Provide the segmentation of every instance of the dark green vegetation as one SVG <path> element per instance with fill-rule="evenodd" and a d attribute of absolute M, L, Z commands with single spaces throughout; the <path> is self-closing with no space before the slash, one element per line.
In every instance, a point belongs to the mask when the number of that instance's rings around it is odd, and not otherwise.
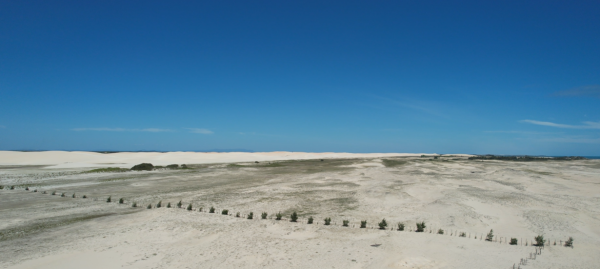
<path fill-rule="evenodd" d="M 488 241 L 492 241 L 494 236 L 493 233 L 493 229 L 491 229 L 489 233 L 487 235 L 485 240 Z"/>
<path fill-rule="evenodd" d="M 380 222 L 378 223 L 379 229 L 386 229 L 386 228 L 388 225 L 385 219 L 385 218 Z"/>
<path fill-rule="evenodd" d="M 268 215 L 267 212 L 262 212 L 261 215 L 261 219 L 266 219 Z"/>
<path fill-rule="evenodd" d="M 192 204 L 190 203 L 187 208 L 188 211 L 192 211 L 193 207 L 192 209 Z"/>
<path fill-rule="evenodd" d="M 150 171 L 154 170 L 154 166 L 150 163 L 141 163 L 143 164 L 139 164 L 132 167 L 131 170 L 138 171 Z"/>
<path fill-rule="evenodd" d="M 223 209 L 221 214 L 224 215 L 228 215 L 228 210 L 227 209 Z"/>
<path fill-rule="evenodd" d="M 179 169 L 179 165 L 177 164 L 170 164 L 172 165 L 167 165 L 166 168 L 171 169 Z"/>
<path fill-rule="evenodd" d="M 558 157 L 549 157 L 527 156 L 512 156 L 490 155 L 479 155 L 477 156 L 469 157 L 468 160 L 491 160 L 514 161 L 524 162 L 537 161 L 562 161 L 581 160 L 585 160 L 588 158 L 578 156 Z"/>
<path fill-rule="evenodd" d="M 171 208 L 171 205 L 169 201 L 166 207 L 168 208 Z"/>
<path fill-rule="evenodd" d="M 331 220 L 332 219 L 328 217 L 324 219 L 324 223 L 325 221 L 324 225 L 330 225 Z"/>
<path fill-rule="evenodd" d="M 180 200 L 177 204 L 177 208 L 181 208 L 182 206 L 182 201 Z M 214 209 L 213 208 L 213 212 L 210 213 L 214 213 Z"/>
<path fill-rule="evenodd" d="M 544 245 L 546 241 L 547 240 L 545 240 L 543 235 L 539 235 L 534 238 L 536 242 L 535 246 L 544 246 Z"/>
<path fill-rule="evenodd" d="M 239 218 L 241 216 L 240 212 L 237 212 L 235 216 L 237 218 Z"/>
<path fill-rule="evenodd" d="M 311 215 L 308 219 L 307 224 L 313 224 L 314 219 Z"/>
<path fill-rule="evenodd" d="M 283 215 L 279 212 L 276 214 L 276 220 L 281 220 Z"/>
<path fill-rule="evenodd" d="M 417 227 L 416 232 L 424 232 L 424 230 L 426 227 L 426 225 L 424 221 L 420 222 L 421 223 L 417 222 L 416 225 Z"/>
<path fill-rule="evenodd" d="M 400 231 L 404 231 L 405 225 L 404 223 L 398 223 L 398 229 L 396 230 Z"/>
<path fill-rule="evenodd" d="M 247 219 L 253 219 L 253 212 L 251 212 L 247 215 Z"/>
<path fill-rule="evenodd" d="M 210 210 L 209 208 L 209 213 L 215 213 L 215 208 L 211 206 Z"/>
<path fill-rule="evenodd" d="M 510 243 L 508 244 L 513 245 L 517 245 L 518 243 L 518 242 L 517 238 L 511 238 L 510 241 Z"/>
<path fill-rule="evenodd" d="M 436 233 L 443 235 L 444 234 L 444 230 L 442 229 L 438 229 L 438 232 Z"/>
<path fill-rule="evenodd" d="M 459 237 L 466 237 L 466 233 L 465 232 L 461 232 L 459 235 Z"/>
<path fill-rule="evenodd" d="M 156 206 L 154 207 L 159 208 L 162 206 L 162 201 L 159 201 L 156 205 Z"/>
<path fill-rule="evenodd" d="M 383 159 L 382 162 L 385 167 L 394 167 L 401 166 L 407 164 L 407 162 L 406 160 L 390 159 Z"/>
<path fill-rule="evenodd" d="M 365 220 L 363 221 L 361 221 L 360 229 L 361 228 L 366 228 L 367 221 Z"/>
<path fill-rule="evenodd" d="M 121 204 L 125 203 L 124 202 L 124 198 L 120 198 L 118 203 Z"/>
<path fill-rule="evenodd" d="M 349 225 L 349 220 L 343 220 L 343 222 L 342 226 L 344 227 L 348 227 Z"/>
<path fill-rule="evenodd" d="M 567 247 L 573 247 L 573 241 L 574 241 L 572 237 L 568 237 L 570 238 L 566 241 L 565 242 L 564 246 Z"/>
<path fill-rule="evenodd" d="M 147 209 L 152 209 L 152 205 L 150 204 L 148 204 Z"/>
<path fill-rule="evenodd" d="M 72 198 L 76 198 L 76 194 L 74 193 L 73 192 Z"/>
<path fill-rule="evenodd" d="M 109 167 L 107 168 L 100 168 L 87 171 L 83 172 L 84 173 L 111 173 L 126 172 L 130 171 L 130 169 L 124 168 L 113 167 Z"/>
<path fill-rule="evenodd" d="M 135 202 L 133 202 L 132 207 L 135 207 L 133 208 L 137 207 L 137 203 Z"/>
<path fill-rule="evenodd" d="M 296 212 L 295 211 L 291 214 L 290 219 L 291 217 L 291 222 L 297 222 L 298 216 Z"/>
<path fill-rule="evenodd" d="M 111 201 L 111 196 L 109 196 L 106 201 L 108 203 L 112 202 Z"/>

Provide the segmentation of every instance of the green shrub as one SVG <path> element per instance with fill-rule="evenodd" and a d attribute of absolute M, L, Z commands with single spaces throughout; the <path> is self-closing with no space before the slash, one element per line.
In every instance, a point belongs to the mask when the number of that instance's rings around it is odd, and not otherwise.
<path fill-rule="evenodd" d="M 426 227 L 426 225 L 424 221 L 420 222 L 421 223 L 417 222 L 416 225 L 417 227 L 416 232 L 423 232 Z"/>
<path fill-rule="evenodd" d="M 262 212 L 261 214 L 261 218 L 264 219 L 266 219 L 268 215 L 267 212 Z"/>
<path fill-rule="evenodd" d="M 108 203 L 112 202 L 111 201 L 111 196 L 109 196 L 106 201 Z"/>
<path fill-rule="evenodd" d="M 85 195 L 83 195 L 82 198 L 85 199 L 88 197 Z"/>
<path fill-rule="evenodd" d="M 229 210 L 226 209 L 222 210 L 222 215 L 228 215 L 228 211 Z"/>
<path fill-rule="evenodd" d="M 189 169 L 187 165 L 185 164 L 181 164 L 181 169 Z"/>
<path fill-rule="evenodd" d="M 169 169 L 179 169 L 179 165 L 177 164 L 173 164 L 165 166 Z"/>
<path fill-rule="evenodd" d="M 253 219 L 253 212 L 251 212 L 247 215 L 247 219 Z"/>
<path fill-rule="evenodd" d="M 29 191 L 29 188 L 27 187 L 24 189 L 27 191 Z"/>
<path fill-rule="evenodd" d="M 10 189 L 10 190 L 14 190 L 15 188 L 15 186 L 11 186 Z"/>
<path fill-rule="evenodd" d="M 279 211 L 276 215 L 276 220 L 281 220 L 282 216 L 282 215 Z"/>
<path fill-rule="evenodd" d="M 343 220 L 343 222 L 342 226 L 344 227 L 348 227 L 349 221 L 350 220 Z"/>
<path fill-rule="evenodd" d="M 123 204 L 124 202 L 124 198 L 120 198 L 119 200 L 119 204 Z"/>
<path fill-rule="evenodd" d="M 56 195 L 56 191 L 53 191 L 51 195 Z"/>
<path fill-rule="evenodd" d="M 444 234 L 444 230 L 442 229 L 438 229 L 438 232 L 436 233 L 443 235 Z"/>
<path fill-rule="evenodd" d="M 182 207 L 182 201 L 181 200 L 177 203 L 177 207 L 180 208 Z"/>
<path fill-rule="evenodd" d="M 204 207 L 201 207 L 197 210 L 200 212 L 202 212 L 203 208 Z"/>
<path fill-rule="evenodd" d="M 363 221 L 361 221 L 360 229 L 361 228 L 366 228 L 367 221 L 365 220 Z"/>
<path fill-rule="evenodd" d="M 151 204 L 148 204 L 147 209 L 151 209 L 152 208 Z"/>
<path fill-rule="evenodd" d="M 192 211 L 193 207 L 192 209 L 192 204 L 190 203 L 187 208 L 188 211 Z"/>
<path fill-rule="evenodd" d="M 240 212 L 237 212 L 235 216 L 237 218 L 241 217 L 240 216 Z"/>
<path fill-rule="evenodd" d="M 489 233 L 487 235 L 485 240 L 488 241 L 492 241 L 494 236 L 493 233 L 493 229 L 491 229 Z"/>
<path fill-rule="evenodd" d="M 216 208 L 212 207 L 209 209 L 209 213 L 215 213 L 215 209 Z"/>
<path fill-rule="evenodd" d="M 161 208 L 162 206 L 162 201 L 160 201 L 156 204 L 156 208 Z"/>
<path fill-rule="evenodd" d="M 64 197 L 66 196 L 64 192 L 59 196 Z"/>
<path fill-rule="evenodd" d="M 4 186 L 2 185 L 0 185 L 0 190 L 4 189 Z"/>
<path fill-rule="evenodd" d="M 536 246 L 544 246 L 545 242 L 546 242 L 543 236 L 544 235 L 539 235 L 534 238 L 536 242 Z"/>
<path fill-rule="evenodd" d="M 74 193 L 73 192 L 72 198 L 76 198 L 76 194 Z"/>
<path fill-rule="evenodd" d="M 518 242 L 517 238 L 511 238 L 510 243 L 510 245 L 517 245 L 518 243 Z"/>
<path fill-rule="evenodd" d="M 155 168 L 154 167 L 151 163 L 141 163 L 143 164 L 139 164 L 132 167 L 131 170 L 140 171 L 151 171 Z"/>
<path fill-rule="evenodd" d="M 132 207 L 135 207 L 133 208 L 137 207 L 137 203 L 135 202 L 133 202 Z"/>
<path fill-rule="evenodd" d="M 323 225 L 330 225 L 331 220 L 332 219 L 328 217 L 324 219 L 325 224 Z"/>
<path fill-rule="evenodd" d="M 313 224 L 314 218 L 311 216 L 310 216 L 307 221 L 307 224 Z"/>
<path fill-rule="evenodd" d="M 171 205 L 169 201 L 166 207 L 168 208 L 171 208 Z"/>
<path fill-rule="evenodd" d="M 405 225 L 404 223 L 398 223 L 398 231 L 404 231 Z"/>
<path fill-rule="evenodd" d="M 291 215 L 291 222 L 297 222 L 298 217 L 296 212 L 293 212 Z"/>
<path fill-rule="evenodd" d="M 466 233 L 464 232 L 460 232 L 459 237 L 466 237 Z"/>
<path fill-rule="evenodd" d="M 388 225 L 385 219 L 385 218 L 380 222 L 378 224 L 380 229 L 386 229 L 387 225 Z"/>
<path fill-rule="evenodd" d="M 38 192 L 38 190 L 36 189 L 32 192 Z"/>
<path fill-rule="evenodd" d="M 570 238 L 566 241 L 565 242 L 564 246 L 567 247 L 573 247 L 573 241 L 574 241 L 572 237 L 568 237 Z"/>
<path fill-rule="evenodd" d="M 43 191 L 42 194 L 47 194 L 47 192 L 45 191 Z"/>

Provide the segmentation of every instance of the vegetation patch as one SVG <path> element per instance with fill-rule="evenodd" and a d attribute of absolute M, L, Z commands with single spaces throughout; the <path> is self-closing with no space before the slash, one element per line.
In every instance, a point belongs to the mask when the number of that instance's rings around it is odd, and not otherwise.
<path fill-rule="evenodd" d="M 106 168 L 100 168 L 82 172 L 83 173 L 113 173 L 126 172 L 130 171 L 130 169 L 124 168 L 113 167 L 110 167 Z"/>
<path fill-rule="evenodd" d="M 406 160 L 388 159 L 383 159 L 382 162 L 385 167 L 394 167 L 401 166 L 407 164 L 407 162 Z"/>

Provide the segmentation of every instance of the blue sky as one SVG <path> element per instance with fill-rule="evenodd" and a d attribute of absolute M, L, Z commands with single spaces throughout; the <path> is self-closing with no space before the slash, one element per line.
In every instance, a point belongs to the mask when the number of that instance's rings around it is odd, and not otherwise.
<path fill-rule="evenodd" d="M 265 151 L 410 152 L 560 155 L 600 155 L 600 1 L 424 1 L 0 1 L 0 150 L 123 150 L 200 151 L 217 149 Z"/>

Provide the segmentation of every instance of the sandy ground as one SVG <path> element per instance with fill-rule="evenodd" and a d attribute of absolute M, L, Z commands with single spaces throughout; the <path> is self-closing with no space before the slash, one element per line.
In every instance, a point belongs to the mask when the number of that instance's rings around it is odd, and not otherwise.
<path fill-rule="evenodd" d="M 0 152 L 0 186 L 15 186 L 14 190 L 0 189 L 0 268 L 364 268 L 509 268 L 536 251 L 531 242 L 538 233 L 551 240 L 536 259 L 529 260 L 522 268 L 598 268 L 600 262 L 600 160 L 527 162 L 471 161 L 463 157 L 422 158 L 411 155 L 370 155 L 297 153 L 232 153 L 228 161 L 226 153 L 194 153 L 202 156 L 185 153 L 144 153 L 149 157 L 106 154 L 74 152 L 52 154 Z M 159 164 L 186 163 L 191 169 L 112 173 L 85 173 L 90 167 L 105 166 L 107 162 L 121 163 L 126 167 L 141 162 Z M 414 233 L 416 221 L 426 221 L 426 233 Z M 206 212 L 212 205 L 218 210 L 228 209 L 231 215 L 211 214 Z M 497 241 L 488 243 L 480 238 L 494 229 Z M 574 249 L 560 246 L 570 235 L 575 239 Z M 181 200 L 185 209 L 191 203 L 193 210 L 166 207 L 168 202 L 173 206 Z M 384 217 L 390 225 L 385 231 L 375 228 Z M 288 220 L 294 210 L 301 216 L 297 224 Z M 399 221 L 407 225 L 405 231 L 392 230 Z M 507 245 L 506 238 L 519 238 L 518 246 Z M 332 218 L 332 226 L 322 225 L 325 217 Z M 273 218 L 277 211 L 285 216 L 280 222 Z M 358 228 L 361 220 L 367 220 L 367 229 Z M 308 216 L 315 217 L 315 224 L 305 223 Z M 350 227 L 341 227 L 342 220 L 350 220 Z M 268 219 L 260 220 L 261 212 L 268 212 Z M 243 217 L 253 211 L 255 218 L 251 220 Z M 466 233 L 466 237 L 457 237 L 457 231 Z M 440 228 L 446 231 L 444 235 L 435 234 Z M 124 198 L 124 204 L 117 203 L 119 198 Z M 135 201 L 140 207 L 130 207 Z M 155 208 L 160 200 L 163 207 Z M 110 195 L 112 203 L 105 202 Z"/>

